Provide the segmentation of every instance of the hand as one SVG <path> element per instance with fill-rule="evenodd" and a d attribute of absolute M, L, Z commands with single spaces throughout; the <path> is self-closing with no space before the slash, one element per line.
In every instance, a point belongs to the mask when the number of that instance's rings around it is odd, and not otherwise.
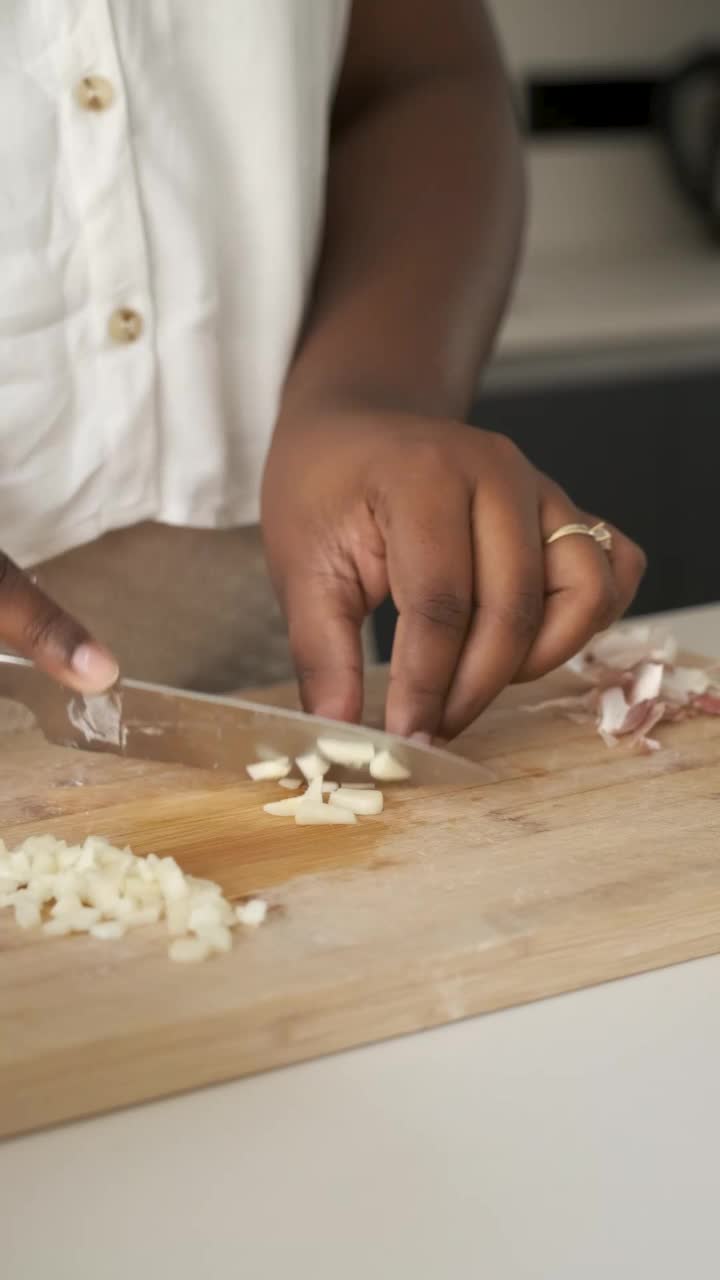
<path fill-rule="evenodd" d="M 44 594 L 29 576 L 21 571 L 5 554 L 0 552 L 0 646 L 6 646 L 18 653 L 33 660 L 36 665 L 64 685 L 83 693 L 98 693 L 110 687 L 118 677 L 118 666 L 112 654 L 94 640 L 84 628 Z"/>
<path fill-rule="evenodd" d="M 610 557 L 588 536 L 566 537 L 546 548 L 543 540 L 566 522 L 596 522 L 597 517 L 579 510 L 557 485 L 535 469 L 506 437 L 455 423 L 402 414 L 348 410 L 324 411 L 305 421 L 280 421 L 266 470 L 263 499 L 263 525 L 270 570 L 286 614 L 304 707 L 335 719 L 358 720 L 362 706 L 361 625 L 390 591 L 400 614 L 392 655 L 385 724 L 392 733 L 452 738 L 474 720 L 508 682 L 538 678 L 574 655 L 591 636 L 621 616 L 633 598 L 645 568 L 643 552 L 616 529 Z"/>

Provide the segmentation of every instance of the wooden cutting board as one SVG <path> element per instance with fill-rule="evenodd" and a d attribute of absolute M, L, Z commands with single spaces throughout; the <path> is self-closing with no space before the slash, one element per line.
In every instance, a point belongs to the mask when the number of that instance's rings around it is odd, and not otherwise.
<path fill-rule="evenodd" d="M 163 927 L 144 929 L 114 944 L 81 937 L 54 939 L 15 929 L 8 911 L 0 913 L 0 1134 L 5 1135 L 235 1077 L 699 956 L 720 950 L 720 720 L 702 719 L 661 729 L 664 750 L 648 757 L 605 748 L 593 731 L 547 713 L 528 714 L 521 705 L 569 690 L 570 677 L 559 675 L 534 687 L 510 690 L 467 737 L 467 751 L 487 765 L 485 781 L 475 789 L 427 793 L 388 787 L 386 812 L 353 828 L 305 828 L 262 814 L 260 804 L 281 794 L 275 784 L 251 785 L 229 776 L 123 761 L 48 747 L 18 723 L 16 707 L 0 706 L 0 833 L 11 846 L 31 833 L 50 832 L 73 841 L 98 833 L 140 852 L 172 853 L 189 872 L 218 880 L 230 897 L 264 893 L 272 907 L 261 929 L 238 931 L 232 953 L 193 967 L 169 963 Z M 369 719 L 378 718 L 384 676 L 372 673 Z"/>

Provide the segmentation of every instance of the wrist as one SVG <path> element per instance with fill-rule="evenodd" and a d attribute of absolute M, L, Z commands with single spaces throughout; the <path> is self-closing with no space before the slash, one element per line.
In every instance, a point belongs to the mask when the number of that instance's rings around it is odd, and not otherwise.
<path fill-rule="evenodd" d="M 289 431 L 295 433 L 304 426 L 312 427 L 327 422 L 355 422 L 381 416 L 387 418 L 418 417 L 441 420 L 456 416 L 445 395 L 428 393 L 421 388 L 410 389 L 385 380 L 362 378 L 354 378 L 294 386 L 289 383 L 282 398 L 276 426 L 276 435 Z"/>

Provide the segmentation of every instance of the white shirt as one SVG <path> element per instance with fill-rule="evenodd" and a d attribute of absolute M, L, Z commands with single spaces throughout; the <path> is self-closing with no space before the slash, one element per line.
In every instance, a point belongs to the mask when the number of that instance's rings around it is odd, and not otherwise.
<path fill-rule="evenodd" d="M 314 267 L 322 219 L 329 108 L 343 52 L 350 0 L 0 0 L 0 547 L 26 566 L 117 528 L 145 519 L 204 528 L 257 521 L 261 473 Z"/>

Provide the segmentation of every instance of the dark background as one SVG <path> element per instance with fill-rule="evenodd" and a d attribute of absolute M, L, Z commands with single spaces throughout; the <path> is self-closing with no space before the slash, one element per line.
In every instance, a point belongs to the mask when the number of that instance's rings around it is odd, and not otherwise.
<path fill-rule="evenodd" d="M 651 612 L 706 603 L 720 599 L 720 535 L 718 531 L 720 478 L 720 366 L 717 371 L 653 374 L 647 377 L 480 396 L 470 416 L 473 424 L 505 433 L 539 466 L 562 485 L 578 505 L 611 521 L 640 543 L 649 555 L 649 567 L 632 612 Z M 390 601 L 377 613 L 376 628 L 380 660 L 388 660 L 396 615 Z"/>

